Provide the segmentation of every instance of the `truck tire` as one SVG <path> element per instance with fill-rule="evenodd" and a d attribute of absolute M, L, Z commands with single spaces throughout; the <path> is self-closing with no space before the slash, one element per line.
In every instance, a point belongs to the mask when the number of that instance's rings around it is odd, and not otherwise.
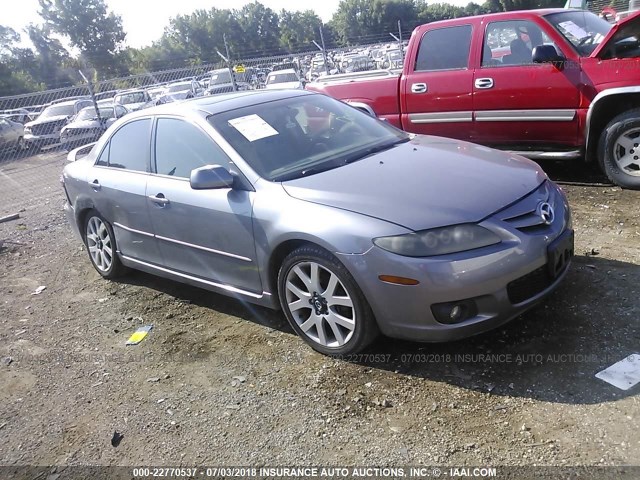
<path fill-rule="evenodd" d="M 600 135 L 598 158 L 601 168 L 611 182 L 624 188 L 640 190 L 640 109 L 631 109 L 617 116 L 611 120 Z"/>

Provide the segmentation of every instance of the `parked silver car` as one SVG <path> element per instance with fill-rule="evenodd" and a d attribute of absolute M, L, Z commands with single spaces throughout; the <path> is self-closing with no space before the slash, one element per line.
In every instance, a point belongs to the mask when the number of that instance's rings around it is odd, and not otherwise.
<path fill-rule="evenodd" d="M 127 266 L 284 311 L 293 329 L 315 349 L 326 354 L 346 354 L 361 351 L 381 332 L 388 336 L 423 341 L 445 341 L 476 334 L 503 324 L 531 307 L 554 289 L 565 275 L 573 252 L 573 233 L 567 197 L 536 164 L 526 159 L 473 144 L 438 137 L 412 136 L 330 97 L 302 91 L 252 91 L 196 99 L 132 113 L 113 124 L 87 155 L 66 165 L 63 176 L 68 221 L 85 244 L 94 266 L 103 277 L 114 278 Z"/>
<path fill-rule="evenodd" d="M 98 105 L 99 117 L 94 106 L 85 107 L 63 127 L 60 133 L 60 138 L 61 144 L 65 149 L 69 150 L 78 146 L 94 142 L 106 131 L 109 126 L 117 120 L 130 112 L 127 108 L 119 104 L 117 105 L 112 104 L 108 105 Z"/>
<path fill-rule="evenodd" d="M 24 151 L 27 147 L 24 138 L 24 125 L 3 116 L 0 116 L 0 153 L 9 151 L 12 152 L 17 152 Z"/>
<path fill-rule="evenodd" d="M 30 147 L 39 148 L 48 145 L 60 143 L 60 134 L 62 129 L 69 121 L 74 116 L 81 110 L 88 106 L 92 106 L 93 102 L 89 99 L 75 99 L 55 103 L 45 108 L 35 120 L 25 124 L 25 141 Z"/>

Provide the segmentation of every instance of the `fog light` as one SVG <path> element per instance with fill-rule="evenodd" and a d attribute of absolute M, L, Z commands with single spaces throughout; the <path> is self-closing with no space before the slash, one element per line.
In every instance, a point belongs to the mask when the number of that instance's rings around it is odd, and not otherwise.
<path fill-rule="evenodd" d="M 448 324 L 453 324 L 462 322 L 477 315 L 478 311 L 475 300 L 473 299 L 469 299 L 459 301 L 435 304 L 430 307 L 434 316 L 439 323 Z"/>

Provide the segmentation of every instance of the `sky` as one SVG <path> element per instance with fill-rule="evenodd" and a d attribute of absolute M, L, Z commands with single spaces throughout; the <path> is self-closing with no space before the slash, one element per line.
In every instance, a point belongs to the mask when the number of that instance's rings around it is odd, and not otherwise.
<path fill-rule="evenodd" d="M 132 47 L 139 47 L 148 45 L 159 38 L 172 17 L 182 14 L 189 14 L 197 9 L 209 9 L 213 7 L 221 9 L 239 9 L 253 0 L 106 0 L 109 9 L 122 17 L 124 30 L 127 34 L 126 43 Z M 291 11 L 314 10 L 324 22 L 328 22 L 337 8 L 340 0 L 320 0 L 312 3 L 299 0 L 259 0 L 262 4 L 278 12 L 284 9 Z M 22 34 L 24 27 L 30 23 L 41 23 L 42 19 L 37 13 L 39 8 L 37 0 L 21 0 L 18 7 L 10 9 L 3 9 L 0 24 L 10 27 Z M 470 0 L 447 0 L 451 3 L 464 6 Z"/>

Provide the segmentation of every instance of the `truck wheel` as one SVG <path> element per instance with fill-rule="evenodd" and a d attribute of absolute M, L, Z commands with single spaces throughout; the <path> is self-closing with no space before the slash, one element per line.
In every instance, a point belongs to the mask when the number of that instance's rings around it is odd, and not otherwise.
<path fill-rule="evenodd" d="M 622 187 L 636 190 L 640 190 L 640 109 L 633 109 L 616 116 L 606 127 L 600 136 L 598 160 L 603 171 L 612 182 Z"/>

